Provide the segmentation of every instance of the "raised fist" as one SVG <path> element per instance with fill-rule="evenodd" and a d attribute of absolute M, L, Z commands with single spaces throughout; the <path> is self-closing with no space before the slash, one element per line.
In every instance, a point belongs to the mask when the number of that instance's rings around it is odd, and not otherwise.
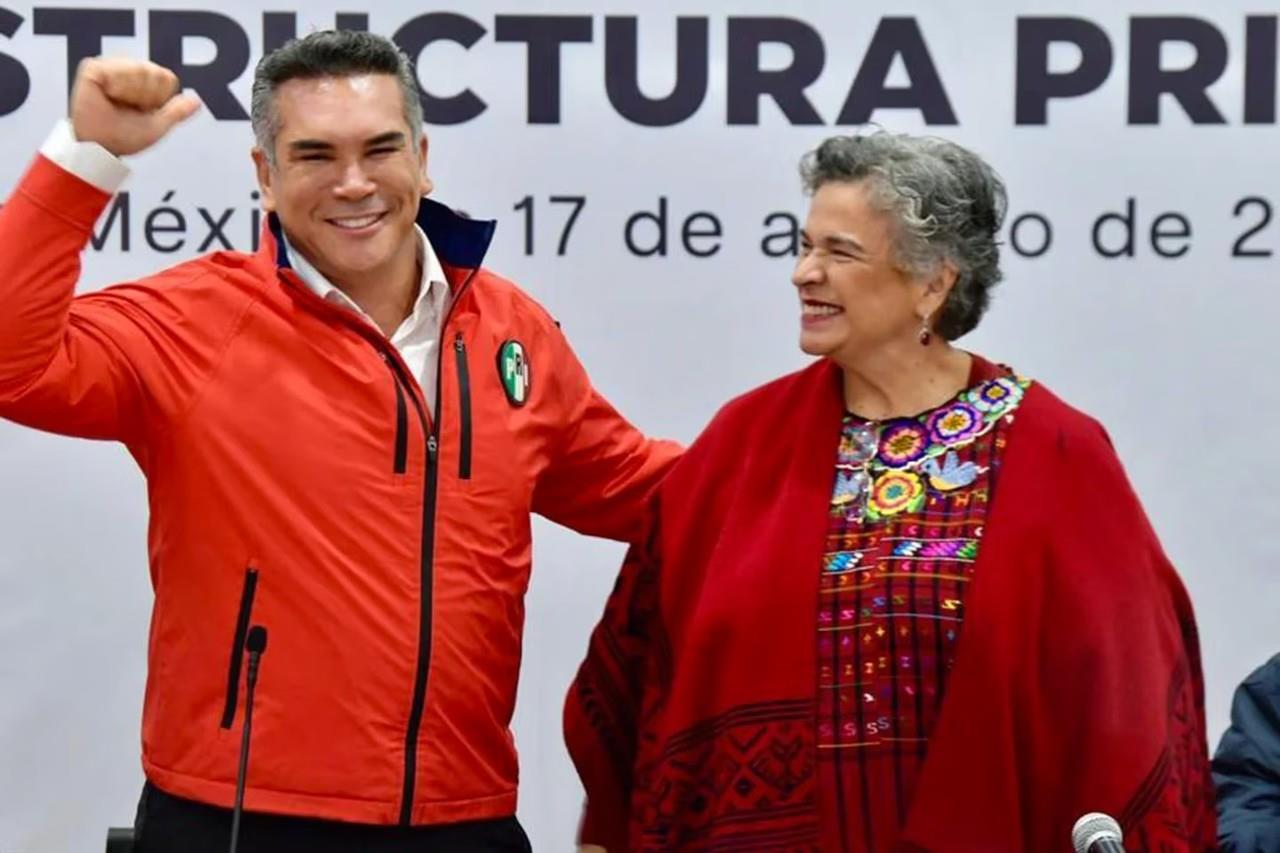
<path fill-rule="evenodd" d="M 71 95 L 70 120 L 77 140 L 98 143 L 116 156 L 135 154 L 152 146 L 174 126 L 192 115 L 199 107 L 199 100 L 192 96 L 177 94 L 178 79 L 172 71 L 154 63 L 126 58 L 89 58 L 80 62 Z"/>

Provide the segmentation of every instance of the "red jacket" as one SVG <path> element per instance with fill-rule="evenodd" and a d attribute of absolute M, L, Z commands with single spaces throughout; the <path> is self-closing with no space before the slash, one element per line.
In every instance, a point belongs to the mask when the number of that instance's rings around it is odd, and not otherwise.
<path fill-rule="evenodd" d="M 1191 607 L 1181 582 L 1165 557 L 1101 426 L 1033 383 L 1014 416 L 966 607 L 964 631 L 902 834 L 902 849 L 954 853 L 1070 851 L 1072 823 L 1088 811 L 1108 812 L 1122 821 L 1129 850 L 1175 853 L 1213 849 L 1215 835 L 1198 645 Z M 589 798 L 581 839 L 619 853 L 629 850 L 839 850 L 843 841 L 819 836 L 815 723 L 818 588 L 843 409 L 839 368 L 821 360 L 726 405 L 657 491 L 649 544 L 633 549 L 565 706 L 566 739 Z M 909 514 L 885 527 L 884 540 L 906 535 Z"/>
<path fill-rule="evenodd" d="M 419 221 L 444 265 L 455 300 L 443 328 L 436 419 L 389 341 L 364 320 L 313 295 L 284 264 L 272 221 L 256 255 L 221 251 L 136 282 L 73 298 L 80 256 L 108 196 L 40 156 L 0 214 L 0 416 L 49 431 L 123 441 L 147 477 L 150 504 L 149 555 L 155 597 L 143 723 L 145 775 L 169 793 L 223 806 L 232 805 L 240 734 L 243 638 L 250 623 L 266 625 L 271 639 L 257 693 L 246 809 L 359 822 L 425 824 L 507 816 L 516 812 L 517 764 L 510 728 L 520 661 L 524 595 L 530 576 L 530 511 L 585 533 L 625 540 L 637 537 L 643 503 L 679 449 L 647 440 L 597 394 L 552 318 L 515 286 L 480 266 L 495 226 L 458 217 L 438 204 L 424 202 Z M 501 370 L 515 368 L 519 348 L 528 369 L 528 388 L 505 390 Z"/>

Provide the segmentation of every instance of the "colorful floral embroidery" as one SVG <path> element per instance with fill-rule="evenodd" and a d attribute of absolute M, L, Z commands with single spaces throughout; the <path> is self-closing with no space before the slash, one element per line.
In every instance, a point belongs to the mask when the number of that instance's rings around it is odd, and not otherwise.
<path fill-rule="evenodd" d="M 892 468 L 901 468 L 924 457 L 929 448 L 929 432 L 915 419 L 901 419 L 888 422 L 882 429 L 878 457 L 883 464 Z"/>
<path fill-rule="evenodd" d="M 865 811 L 863 792 L 896 790 L 909 797 L 925 751 L 902 745 L 926 742 L 937 720 L 947 676 L 954 666 L 959 633 L 966 617 L 966 596 L 978 571 L 983 524 L 997 479 L 1008 432 L 1026 385 L 1013 380 L 977 383 L 937 408 L 914 417 L 875 422 L 849 415 L 844 422 L 820 577 L 816 624 L 818 766 L 829 789 L 843 784 L 842 809 L 862 823 L 882 823 L 892 831 L 902 805 L 891 798 L 873 801 L 871 811 Z M 858 463 L 863 440 L 869 436 L 876 449 Z"/>
<path fill-rule="evenodd" d="M 933 413 L 928 420 L 929 436 L 937 443 L 949 446 L 974 437 L 980 433 L 986 424 L 983 414 L 974 407 L 965 402 L 955 402 Z"/>
<path fill-rule="evenodd" d="M 919 509 L 924 502 L 925 490 L 924 484 L 918 475 L 909 471 L 890 470 L 880 475 L 872 487 L 867 509 L 869 515 L 874 518 L 886 518 L 905 512 L 913 512 Z"/>
<path fill-rule="evenodd" d="M 846 415 L 838 451 L 836 481 L 831 500 L 832 515 L 853 519 L 877 520 L 918 509 L 948 494 L 958 509 L 967 506 L 971 497 L 980 500 L 986 496 L 976 493 L 972 496 L 964 491 L 986 470 L 969 461 L 961 462 L 956 449 L 967 446 L 992 430 L 1000 420 L 1012 421 L 1012 414 L 1021 401 L 1030 382 L 1015 376 L 993 379 L 961 393 L 957 398 L 942 407 L 917 417 L 893 419 L 879 425 Z M 888 478 L 887 473 L 911 474 L 905 478 Z M 1003 449 L 1005 437 L 997 436 L 997 446 Z"/>
<path fill-rule="evenodd" d="M 990 413 L 1018 404 L 1024 393 L 1024 386 L 1018 379 L 1002 377 L 987 382 L 969 391 L 965 397 L 979 412 Z"/>

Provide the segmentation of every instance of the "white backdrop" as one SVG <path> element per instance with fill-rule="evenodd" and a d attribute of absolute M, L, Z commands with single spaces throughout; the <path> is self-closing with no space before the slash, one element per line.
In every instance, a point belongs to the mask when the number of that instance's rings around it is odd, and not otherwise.
<path fill-rule="evenodd" d="M 805 211 L 795 169 L 798 156 L 831 133 L 882 15 L 912 18 L 957 122 L 929 127 L 919 109 L 879 109 L 872 119 L 890 129 L 946 135 L 986 155 L 1009 182 L 1012 218 L 1036 212 L 1052 224 L 1052 245 L 1037 258 L 1006 251 L 1006 279 L 982 328 L 963 343 L 1045 382 L 1107 425 L 1161 536 L 1190 589 L 1201 620 L 1212 744 L 1226 724 L 1230 693 L 1245 673 L 1279 649 L 1280 460 L 1267 449 L 1280 433 L 1280 384 L 1273 372 L 1276 259 L 1232 256 L 1233 243 L 1256 224 L 1266 222 L 1240 249 L 1280 251 L 1280 219 L 1264 215 L 1279 196 L 1275 15 L 1246 23 L 1257 4 L 1081 0 L 1053 7 L 1002 0 L 981 4 L 817 1 L 791 5 L 793 17 L 820 36 L 826 52 L 767 44 L 758 54 L 763 69 L 816 62 L 806 96 L 819 123 L 795 123 L 770 98 L 761 98 L 754 123 L 729 123 L 727 106 L 748 82 L 728 62 L 730 31 L 742 39 L 745 17 L 777 15 L 777 3 L 650 0 L 638 17 L 641 88 L 659 97 L 674 84 L 677 16 L 705 17 L 709 36 L 706 98 L 687 120 L 665 127 L 642 127 L 619 115 L 606 94 L 605 16 L 634 16 L 635 4 L 613 0 L 503 3 L 477 0 L 459 6 L 481 34 L 470 48 L 438 41 L 421 52 L 420 79 L 439 98 L 472 89 L 488 107 L 469 121 L 430 128 L 431 166 L 439 200 L 501 221 L 490 265 L 522 283 L 558 317 L 602 391 L 647 431 L 689 440 L 728 397 L 801 364 L 789 258 L 766 258 L 760 246 L 768 213 Z M 48 436 L 0 423 L 0 853 L 99 849 L 106 825 L 130 823 L 141 779 L 137 752 L 150 595 L 145 564 L 145 492 L 140 476 L 121 448 Z M 528 609 L 526 657 L 515 724 L 523 766 L 520 813 L 538 850 L 569 849 L 581 793 L 559 736 L 561 700 L 614 575 L 622 549 L 541 524 Z M 85 290 L 141 274 L 195 252 L 208 233 L 198 212 L 235 209 L 225 233 L 238 249 L 248 248 L 253 201 L 249 124 L 205 111 L 154 151 L 136 159 L 130 183 L 129 251 L 122 251 L 120 220 L 86 260 Z M 56 13 L 9 2 L 0 7 L 0 189 L 6 194 L 65 105 L 68 45 Z M 1095 38 L 1086 50 L 1059 43 L 1048 52 L 1049 71 L 1062 75 L 1099 59 L 1098 37 L 1111 47 L 1110 71 L 1079 96 L 1052 101 L 1044 124 L 1018 122 L 1018 48 L 1019 18 L 1061 14 L 1066 7 Z M 572 14 L 590 19 L 591 41 L 563 45 L 557 121 L 531 122 L 527 109 L 527 47 L 494 38 L 501 15 Z M 1154 25 L 1143 16 L 1195 16 L 1202 44 L 1168 43 L 1153 56 L 1168 71 L 1213 61 L 1215 44 L 1225 45 L 1225 66 L 1191 113 L 1171 95 L 1159 98 L 1156 123 L 1138 124 Z M 656 209 L 660 196 L 669 199 L 668 255 L 639 258 L 627 250 L 622 230 L 631 213 Z M 1104 258 L 1090 240 L 1096 217 L 1126 207 L 1135 204 L 1135 256 Z M 148 56 L 153 6 L 78 1 L 77 9 L 119 9 L 135 34 L 104 39 L 107 53 Z M 183 248 L 169 255 L 148 247 L 146 218 L 169 194 L 191 231 Z M 253 61 L 262 47 L 262 8 L 242 0 L 217 5 L 247 32 L 251 66 L 231 84 L 231 94 L 246 106 Z M 723 231 L 716 254 L 697 258 L 681 248 L 680 223 L 696 210 L 715 213 Z M 1149 238 L 1152 221 L 1166 211 L 1185 215 L 1192 234 L 1157 243 L 1175 259 L 1156 254 Z M 401 4 L 376 4 L 369 29 L 390 35 L 422 12 Z M 555 249 L 569 206 L 549 204 L 552 195 L 587 197 L 562 256 Z M 298 15 L 301 30 L 330 25 L 345 7 L 319 0 Z M 922 65 L 895 59 L 886 85 L 921 84 Z M 213 41 L 183 39 L 184 61 L 198 65 L 215 57 Z M 1023 250 L 1042 244 L 1041 225 L 1028 219 L 1018 236 Z M 533 253 L 526 254 L 524 213 L 514 206 L 533 197 Z M 1101 229 L 1104 249 L 1124 244 L 1123 223 L 1112 220 Z M 634 236 L 651 244 L 655 226 L 648 222 Z M 534 75 L 544 94 L 550 79 L 541 66 Z M 1223 122 L 1206 125 L 1205 103 Z"/>

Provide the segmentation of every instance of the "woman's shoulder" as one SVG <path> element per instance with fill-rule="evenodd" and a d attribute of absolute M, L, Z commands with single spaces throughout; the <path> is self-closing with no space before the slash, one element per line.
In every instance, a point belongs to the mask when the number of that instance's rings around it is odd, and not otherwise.
<path fill-rule="evenodd" d="M 720 407 L 667 477 L 669 482 L 683 489 L 689 481 L 698 481 L 709 472 L 722 476 L 750 465 L 764 466 L 783 458 L 817 426 L 829 420 L 836 425 L 843 409 L 839 381 L 839 368 L 825 360 L 819 360 L 801 369 L 769 381 L 731 399 Z"/>
<path fill-rule="evenodd" d="M 700 439 L 713 439 L 725 433 L 740 436 L 760 430 L 774 432 L 784 423 L 799 418 L 812 417 L 816 411 L 841 405 L 839 391 L 839 368 L 825 359 L 820 359 L 803 368 L 774 379 L 732 398 L 721 406 L 701 434 Z"/>
<path fill-rule="evenodd" d="M 1018 434 L 1054 447 L 1057 451 L 1075 457 L 1114 457 L 1114 449 L 1106 429 L 1098 419 L 1064 400 L 1040 380 L 1030 380 L 1025 397 L 1016 414 L 1016 421 L 1019 425 Z"/>
<path fill-rule="evenodd" d="M 1083 502 L 1108 506 L 1114 513 L 1126 508 L 1137 510 L 1140 505 L 1126 471 L 1107 430 L 1098 419 L 1065 401 L 1041 381 L 1031 381 L 1009 433 L 1009 462 L 1010 474 L 1016 469 L 1019 477 L 1026 473 L 1042 485 L 1047 477 L 1062 503 Z"/>

